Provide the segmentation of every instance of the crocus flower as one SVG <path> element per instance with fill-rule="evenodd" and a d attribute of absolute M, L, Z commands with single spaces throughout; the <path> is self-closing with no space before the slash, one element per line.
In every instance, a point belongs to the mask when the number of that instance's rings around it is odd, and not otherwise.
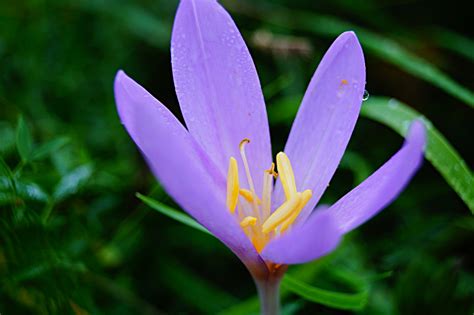
<path fill-rule="evenodd" d="M 121 121 L 143 154 L 152 170 L 169 195 L 186 211 L 232 250 L 245 264 L 256 281 L 262 301 L 262 312 L 268 314 L 277 313 L 278 283 L 288 264 L 298 264 L 316 259 L 335 249 L 342 236 L 371 218 L 395 198 L 408 182 L 421 163 L 425 141 L 424 126 L 419 122 L 413 122 L 402 148 L 372 175 L 330 207 L 314 210 L 336 169 L 345 150 L 359 114 L 365 88 L 365 67 L 363 53 L 356 36 L 352 31 L 340 35 L 325 54 L 310 83 L 296 117 L 284 150 L 276 155 L 276 167 L 272 160 L 269 129 L 264 101 L 258 76 L 248 50 L 235 24 L 227 12 L 215 0 L 181 0 L 175 20 L 171 46 L 173 75 L 176 91 L 186 127 L 162 104 L 121 70 L 115 78 L 115 97 Z"/>

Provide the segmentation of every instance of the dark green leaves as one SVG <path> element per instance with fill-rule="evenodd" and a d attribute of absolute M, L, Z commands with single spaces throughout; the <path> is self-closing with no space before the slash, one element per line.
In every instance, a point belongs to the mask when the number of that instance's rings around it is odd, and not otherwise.
<path fill-rule="evenodd" d="M 53 196 L 56 201 L 59 201 L 77 192 L 85 183 L 89 179 L 92 174 L 93 169 L 91 164 L 87 164 L 78 167 L 67 174 L 63 177 L 57 185 L 54 190 Z"/>
<path fill-rule="evenodd" d="M 48 156 L 52 153 L 59 149 L 63 146 L 68 143 L 69 139 L 65 137 L 60 137 L 47 142 L 35 147 L 33 142 L 33 138 L 30 131 L 26 121 L 22 116 L 19 117 L 16 132 L 16 140 L 17 150 L 20 156 L 23 163 L 25 164 L 29 162 L 34 161 L 40 160 Z"/>
<path fill-rule="evenodd" d="M 32 151 L 32 137 L 29 129 L 23 117 L 21 116 L 18 121 L 18 123 L 16 133 L 17 149 L 20 156 L 23 162 L 27 162 L 29 160 L 31 151 Z"/>
<path fill-rule="evenodd" d="M 69 142 L 69 139 L 65 137 L 59 137 L 61 138 L 54 139 L 39 146 L 32 152 L 31 159 L 34 161 L 42 159 L 53 153 Z"/>

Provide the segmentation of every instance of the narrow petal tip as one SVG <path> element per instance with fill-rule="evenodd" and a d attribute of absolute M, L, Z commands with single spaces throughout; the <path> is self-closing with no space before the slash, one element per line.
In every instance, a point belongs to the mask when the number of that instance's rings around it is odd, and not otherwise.
<path fill-rule="evenodd" d="M 126 79 L 130 80 L 130 79 L 123 70 L 119 69 L 116 74 L 115 76 L 114 83 L 114 89 L 116 96 L 119 88 L 120 90 L 122 84 L 126 84 Z"/>
<path fill-rule="evenodd" d="M 342 33 L 338 36 L 341 38 L 343 38 L 347 40 L 351 39 L 353 40 L 357 40 L 358 42 L 358 39 L 354 31 L 346 31 Z"/>
<path fill-rule="evenodd" d="M 426 142 L 426 134 L 424 125 L 419 119 L 412 122 L 406 137 L 403 147 L 373 174 L 332 206 L 328 211 L 334 218 L 341 230 L 346 233 L 356 228 L 371 218 L 388 205 L 399 195 L 422 164 L 423 160 L 423 152 Z"/>
<path fill-rule="evenodd" d="M 346 45 L 352 45 L 356 47 L 360 47 L 360 43 L 356 34 L 354 31 L 347 31 L 340 34 L 335 41 L 336 42 L 342 42 Z"/>
<path fill-rule="evenodd" d="M 408 142 L 412 143 L 417 147 L 421 147 L 423 152 L 425 150 L 427 141 L 426 136 L 426 128 L 422 120 L 420 119 L 416 119 L 410 124 L 407 135 L 406 140 Z"/>

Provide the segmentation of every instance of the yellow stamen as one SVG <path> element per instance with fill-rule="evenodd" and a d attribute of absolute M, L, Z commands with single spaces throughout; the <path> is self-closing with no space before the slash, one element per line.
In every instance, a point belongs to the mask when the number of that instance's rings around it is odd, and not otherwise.
<path fill-rule="evenodd" d="M 243 139 L 239 146 L 242 165 L 244 168 L 248 185 L 248 189 L 240 187 L 237 161 L 234 157 L 230 157 L 227 178 L 227 188 L 226 205 L 229 210 L 236 218 L 244 232 L 253 244 L 259 254 L 271 240 L 278 237 L 283 233 L 290 229 L 312 196 L 311 190 L 306 190 L 298 193 L 293 170 L 289 158 L 285 153 L 281 152 L 276 157 L 279 174 L 275 172 L 275 163 L 271 164 L 270 168 L 263 172 L 263 179 L 262 196 L 257 196 L 253 179 L 251 175 L 249 164 L 246 154 L 246 145 L 251 141 L 248 139 Z M 286 199 L 272 214 L 272 194 L 274 186 L 274 179 L 280 175 Z M 238 211 L 235 215 L 236 208 Z"/>
<path fill-rule="evenodd" d="M 280 233 L 282 233 L 286 231 L 296 219 L 299 215 L 301 211 L 312 197 L 312 191 L 310 190 L 306 190 L 301 193 L 301 198 L 299 203 L 296 209 L 291 213 L 290 217 L 285 220 L 282 224 L 280 229 Z"/>
<path fill-rule="evenodd" d="M 244 228 L 250 225 L 253 226 L 256 224 L 257 220 L 257 218 L 251 216 L 247 216 L 240 222 L 240 226 L 243 228 Z"/>
<path fill-rule="evenodd" d="M 251 191 L 246 189 L 241 188 L 239 191 L 239 194 L 250 203 L 253 203 L 254 199 L 255 198 L 256 198 L 257 204 L 261 204 L 261 202 L 259 198 L 257 196 L 253 195 Z"/>
<path fill-rule="evenodd" d="M 229 161 L 229 164 L 227 180 L 227 194 L 226 203 L 227 207 L 231 213 L 234 213 L 237 204 L 239 192 L 239 182 L 238 169 L 237 162 L 235 158 L 231 157 Z"/>
<path fill-rule="evenodd" d="M 262 226 L 262 233 L 268 233 L 275 229 L 279 225 L 283 222 L 290 217 L 290 216 L 298 206 L 301 199 L 301 193 L 296 192 L 290 199 L 285 202 L 277 209 L 270 216 L 264 223 Z"/>
<path fill-rule="evenodd" d="M 284 190 L 285 195 L 287 200 L 290 200 L 297 192 L 296 186 L 295 179 L 292 167 L 288 157 L 285 153 L 281 152 L 277 154 L 277 165 L 280 177 L 281 182 Z"/>

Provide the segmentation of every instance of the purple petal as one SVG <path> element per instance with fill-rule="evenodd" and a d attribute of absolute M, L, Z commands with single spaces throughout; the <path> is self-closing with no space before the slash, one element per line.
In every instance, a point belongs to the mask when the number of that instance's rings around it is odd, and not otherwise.
<path fill-rule="evenodd" d="M 424 125 L 419 121 L 414 121 L 411 126 L 406 140 L 402 148 L 389 160 L 373 174 L 327 210 L 333 217 L 336 223 L 343 233 L 346 233 L 357 227 L 367 221 L 394 200 L 403 189 L 420 166 L 423 159 L 423 152 L 426 140 Z"/>
<path fill-rule="evenodd" d="M 178 98 L 188 130 L 213 160 L 222 174 L 226 174 L 230 156 L 235 156 L 239 162 L 239 169 L 244 170 L 239 157 L 239 144 L 245 137 L 252 141 L 247 147 L 247 154 L 257 191 L 260 195 L 262 186 L 262 172 L 271 166 L 271 150 L 268 123 L 264 101 L 259 80 L 249 52 L 235 24 L 227 12 L 215 0 L 181 0 L 175 20 L 172 36 L 172 59 L 173 75 Z M 240 173 L 242 185 L 247 186 L 243 171 Z"/>
<path fill-rule="evenodd" d="M 179 205 L 229 247 L 247 264 L 258 264 L 262 261 L 254 247 L 225 207 L 225 181 L 212 162 L 183 126 L 173 115 L 170 111 L 144 89 L 130 78 L 124 72 L 118 71 L 115 81 L 115 96 L 120 118 L 129 133 L 142 152 L 156 176 L 164 187 L 167 192 Z"/>
<path fill-rule="evenodd" d="M 308 87 L 292 128 L 285 148 L 285 152 L 291 160 L 295 174 L 298 191 L 309 189 L 313 190 L 313 196 L 301 213 L 298 221 L 303 222 L 319 200 L 329 183 L 340 161 L 348 143 L 358 117 L 365 87 L 365 67 L 363 53 L 356 36 L 353 32 L 347 32 L 340 35 L 326 53 L 316 71 Z M 281 185 L 277 185 L 276 197 L 281 198 L 277 201 L 282 202 Z"/>
<path fill-rule="evenodd" d="M 264 249 L 260 255 L 265 259 L 276 263 L 285 264 L 298 264 L 307 262 L 323 256 L 335 249 L 340 240 L 342 234 L 333 220 L 332 216 L 325 211 L 318 211 L 313 214 L 305 223 L 297 226 L 291 231 L 279 238 L 273 239 Z"/>

